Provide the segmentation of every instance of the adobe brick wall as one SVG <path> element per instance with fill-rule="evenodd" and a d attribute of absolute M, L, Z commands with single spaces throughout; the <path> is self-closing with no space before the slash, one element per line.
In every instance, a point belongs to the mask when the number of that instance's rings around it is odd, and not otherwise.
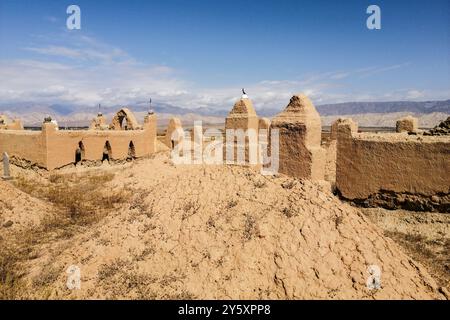
<path fill-rule="evenodd" d="M 11 130 L 0 130 L 0 152 L 2 153 L 6 151 L 14 161 L 19 162 L 23 161 L 31 165 L 35 165 L 50 170 L 58 168 L 74 163 L 76 150 L 79 148 L 79 143 L 82 142 L 84 149 L 84 158 L 81 160 L 92 161 L 101 161 L 103 157 L 103 151 L 107 140 L 111 147 L 111 160 L 125 160 L 128 156 L 128 150 L 131 142 L 133 143 L 136 157 L 143 157 L 155 153 L 156 143 L 156 118 L 154 114 L 146 117 L 143 129 L 136 130 L 58 130 L 53 123 L 44 123 L 41 131 Z"/>
<path fill-rule="evenodd" d="M 436 202 L 441 208 L 447 206 L 441 202 L 447 202 L 450 189 L 450 136 L 438 136 L 434 137 L 422 136 L 411 136 L 406 133 L 386 133 L 380 134 L 352 132 L 351 123 L 339 124 L 338 133 L 336 171 L 336 186 L 343 197 L 351 200 L 358 199 L 392 198 L 387 201 L 401 202 L 403 197 L 405 201 L 412 201 L 414 197 L 425 206 L 428 200 Z"/>
<path fill-rule="evenodd" d="M 25 160 L 30 163 L 45 168 L 47 163 L 46 148 L 46 141 L 40 131 L 14 130 L 0 130 L 0 154 L 7 152 L 10 157 L 12 163 L 14 163 L 16 159 L 20 159 Z"/>
<path fill-rule="evenodd" d="M 418 129 L 418 119 L 414 117 L 410 116 L 406 116 L 396 121 L 396 132 L 400 133 L 403 132 L 416 132 Z"/>
<path fill-rule="evenodd" d="M 0 130 L 22 130 L 24 129 L 22 121 L 18 119 L 13 119 L 15 120 L 10 121 L 6 115 L 0 115 Z"/>
<path fill-rule="evenodd" d="M 181 120 L 178 118 L 174 117 L 169 120 L 169 123 L 165 134 L 164 141 L 167 147 L 171 149 L 180 143 L 183 143 L 184 137 L 184 132 L 182 127 Z"/>
<path fill-rule="evenodd" d="M 338 119 L 334 121 L 331 125 L 330 134 L 330 139 L 333 140 L 337 140 L 337 138 L 338 126 L 343 123 L 347 123 L 351 125 L 352 132 L 356 132 L 358 131 L 358 127 L 356 123 L 350 118 L 338 118 Z"/>
<path fill-rule="evenodd" d="M 325 169 L 325 151 L 321 146 L 321 120 L 319 114 L 312 103 L 307 96 L 300 94 L 292 97 L 288 105 L 283 112 L 279 113 L 271 122 L 271 130 L 279 129 L 279 172 L 295 177 L 300 178 L 316 180 L 323 180 Z"/>
<path fill-rule="evenodd" d="M 238 101 L 236 102 L 225 120 L 225 133 L 227 139 L 231 139 L 230 146 L 228 146 L 227 141 L 224 141 L 224 159 L 227 160 L 227 147 L 234 147 L 234 157 L 232 159 L 233 163 L 237 163 L 238 157 L 238 150 L 243 150 L 244 154 L 243 165 L 249 165 L 247 164 L 257 165 L 258 161 L 258 139 L 259 119 L 254 108 L 251 100 L 247 97 L 243 97 Z M 227 135 L 227 130 L 231 129 L 236 130 L 241 130 L 246 133 L 245 141 L 242 143 L 236 138 Z M 250 160 L 250 150 L 255 150 L 254 158 Z"/>

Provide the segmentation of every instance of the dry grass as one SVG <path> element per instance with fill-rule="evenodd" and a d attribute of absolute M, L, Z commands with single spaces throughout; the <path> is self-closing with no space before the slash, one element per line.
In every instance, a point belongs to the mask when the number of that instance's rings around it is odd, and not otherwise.
<path fill-rule="evenodd" d="M 230 209 L 236 206 L 237 206 L 238 202 L 237 200 L 231 199 L 233 200 L 229 200 L 226 206 L 227 209 Z"/>
<path fill-rule="evenodd" d="M 244 241 L 248 241 L 252 239 L 253 237 L 258 235 L 259 233 L 255 217 L 249 214 L 246 214 L 245 217 L 245 221 L 243 237 Z"/>
<path fill-rule="evenodd" d="M 20 255 L 13 249 L 6 244 L 3 241 L 0 245 L 0 300 L 5 300 L 16 299 L 22 295 L 23 289 L 23 284 L 21 276 L 18 272 L 17 264 L 21 259 Z"/>
<path fill-rule="evenodd" d="M 33 286 L 36 287 L 43 287 L 48 286 L 52 284 L 57 280 L 59 275 L 63 272 L 63 268 L 57 268 L 53 266 L 49 265 L 42 269 L 41 273 L 33 279 Z"/>
<path fill-rule="evenodd" d="M 145 190 L 139 189 L 133 191 L 134 194 L 129 202 L 130 204 L 129 209 L 132 210 L 137 210 L 139 214 L 143 214 L 150 218 L 154 215 L 153 207 L 154 203 L 154 199 L 150 206 L 146 201 L 146 198 L 151 194 L 151 190 Z"/>
<path fill-rule="evenodd" d="M 73 174 L 67 175 L 51 174 L 46 181 L 37 181 L 20 175 L 14 182 L 17 188 L 30 195 L 53 203 L 57 209 L 53 215 L 49 214 L 41 222 L 40 226 L 5 240 L 0 240 L 0 299 L 19 299 L 32 297 L 35 292 L 40 291 L 40 297 L 46 296 L 46 291 L 62 271 L 53 267 L 43 268 L 42 272 L 31 282 L 31 287 L 34 292 L 22 280 L 23 275 L 19 272 L 24 262 L 37 257 L 41 245 L 58 239 L 71 237 L 84 227 L 99 221 L 118 205 L 127 202 L 131 197 L 130 193 L 124 190 L 112 190 L 105 185 L 115 177 L 110 173 L 101 173 L 99 174 L 79 175 Z"/>
<path fill-rule="evenodd" d="M 35 197 L 46 200 L 54 204 L 61 210 L 62 214 L 51 217 L 47 217 L 43 224 L 44 224 L 46 231 L 70 225 L 87 225 L 96 222 L 104 216 L 104 213 L 114 208 L 116 204 L 124 203 L 131 197 L 130 193 L 123 190 L 106 191 L 105 185 L 114 178 L 114 174 L 108 173 L 100 173 L 102 174 L 80 176 L 73 174 L 68 175 L 54 174 L 50 175 L 47 183 L 40 183 L 22 176 L 15 181 L 16 187 L 29 194 Z"/>
<path fill-rule="evenodd" d="M 295 212 L 292 207 L 293 206 L 287 206 L 289 207 L 284 207 L 282 211 L 283 215 L 284 215 L 288 218 L 290 218 L 294 216 L 295 216 Z"/>
<path fill-rule="evenodd" d="M 257 188 L 262 188 L 266 187 L 267 184 L 266 181 L 262 180 L 257 180 L 255 181 L 254 182 L 254 186 Z"/>
<path fill-rule="evenodd" d="M 385 231 L 384 234 L 400 244 L 405 250 L 407 254 L 427 267 L 427 268 L 441 287 L 450 287 L 450 241 L 448 240 L 440 242 L 427 240 L 422 236 L 418 235 L 414 235 L 393 231 Z"/>
<path fill-rule="evenodd" d="M 182 220 L 184 220 L 194 215 L 199 211 L 200 207 L 200 205 L 198 201 L 189 201 L 184 204 L 183 209 Z"/>
<path fill-rule="evenodd" d="M 129 263 L 121 259 L 117 259 L 112 262 L 113 263 L 107 264 L 102 264 L 99 269 L 98 274 L 98 278 L 101 280 L 105 280 L 113 277 L 124 269 Z"/>

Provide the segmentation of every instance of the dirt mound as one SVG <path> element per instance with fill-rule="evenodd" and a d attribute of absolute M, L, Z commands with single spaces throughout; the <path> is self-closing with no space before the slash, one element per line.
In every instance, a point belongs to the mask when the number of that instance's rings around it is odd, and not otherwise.
<path fill-rule="evenodd" d="M 450 135 L 450 117 L 449 117 L 444 121 L 443 121 L 438 125 L 432 129 L 423 133 L 425 135 Z"/>
<path fill-rule="evenodd" d="M 0 234 L 4 234 L 8 232 L 16 232 L 27 229 L 39 224 L 42 218 L 49 213 L 54 211 L 53 206 L 41 200 L 32 197 L 14 187 L 11 183 L 0 180 Z"/>
<path fill-rule="evenodd" d="M 424 268 L 407 256 L 357 209 L 343 203 L 331 193 L 329 184 L 297 180 L 284 177 L 264 177 L 245 168 L 218 166 L 175 166 L 166 158 L 160 155 L 153 159 L 138 162 L 126 169 L 117 169 L 114 179 L 107 184 L 110 191 L 124 189 L 132 191 L 132 199 L 118 209 L 112 211 L 98 223 L 67 239 L 59 239 L 41 246 L 33 260 L 27 262 L 23 267 L 30 292 L 41 292 L 44 287 L 48 298 L 169 298 L 252 299 L 361 298 L 430 299 L 443 297 L 437 290 L 437 285 Z M 66 270 L 72 265 L 79 267 L 81 272 L 81 290 L 68 290 L 66 286 L 67 277 Z M 370 290 L 367 286 L 368 268 L 374 264 L 381 269 L 381 288 Z"/>

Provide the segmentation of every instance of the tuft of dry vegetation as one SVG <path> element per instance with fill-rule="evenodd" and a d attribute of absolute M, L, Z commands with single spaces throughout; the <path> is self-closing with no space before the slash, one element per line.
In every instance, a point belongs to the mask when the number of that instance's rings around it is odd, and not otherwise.
<path fill-rule="evenodd" d="M 259 179 L 261 180 L 257 180 L 254 182 L 254 186 L 257 188 L 262 188 L 266 187 L 267 184 L 266 181 Z"/>
<path fill-rule="evenodd" d="M 449 257 L 450 240 L 446 240 L 441 243 L 435 240 L 428 240 L 420 235 L 415 235 L 394 231 L 384 231 L 384 234 L 400 244 L 411 257 L 425 265 L 427 269 L 432 271 L 434 277 L 441 286 L 446 287 L 450 287 L 450 255 Z"/>
<path fill-rule="evenodd" d="M 233 200 L 229 200 L 226 206 L 227 209 L 230 209 L 236 206 L 237 206 L 238 202 L 237 200 L 231 199 Z"/>
<path fill-rule="evenodd" d="M 118 273 L 122 271 L 129 263 L 124 260 L 120 259 L 115 259 L 112 263 L 108 264 L 102 264 L 99 269 L 98 274 L 98 278 L 101 280 L 105 280 L 113 277 Z"/>
<path fill-rule="evenodd" d="M 184 204 L 183 211 L 182 220 L 184 220 L 194 215 L 199 211 L 200 207 L 200 203 L 197 201 L 189 201 Z"/>
<path fill-rule="evenodd" d="M 143 214 L 149 217 L 150 219 L 154 214 L 153 207 L 154 203 L 154 199 L 150 206 L 149 204 L 145 202 L 145 200 L 149 195 L 152 191 L 139 189 L 134 191 L 134 195 L 131 199 L 129 203 L 130 203 L 129 209 L 132 210 L 137 210 L 139 214 Z"/>
<path fill-rule="evenodd" d="M 295 216 L 295 212 L 291 206 L 287 207 L 284 207 L 282 211 L 283 215 L 284 215 L 288 218 L 290 218 L 294 216 Z"/>
<path fill-rule="evenodd" d="M 36 247 L 54 240 L 71 238 L 81 228 L 99 221 L 118 205 L 127 202 L 131 196 L 129 192 L 122 190 L 114 190 L 106 186 L 114 178 L 114 174 L 107 173 L 81 175 L 71 174 L 50 174 L 47 180 L 39 181 L 19 175 L 14 183 L 17 188 L 30 195 L 51 202 L 56 206 L 57 210 L 53 215 L 49 214 L 42 221 L 39 227 L 28 230 L 19 236 L 11 237 L 8 241 L 0 239 L 0 300 L 7 299 L 26 299 L 32 297 L 37 292 L 30 292 L 25 289 L 27 287 L 23 281 L 23 275 L 19 271 L 22 264 L 29 260 L 37 258 Z M 40 297 L 48 296 L 48 289 L 62 271 L 55 267 L 50 266 L 43 269 L 41 273 L 31 281 L 32 287 L 39 292 Z"/>
<path fill-rule="evenodd" d="M 0 244 L 0 300 L 7 300 L 16 299 L 20 297 L 23 289 L 23 285 L 22 281 L 21 276 L 17 271 L 18 270 L 17 265 L 21 258 L 19 254 L 5 243 L 2 241 Z"/>
<path fill-rule="evenodd" d="M 254 236 L 257 236 L 259 232 L 258 231 L 257 225 L 255 217 L 249 214 L 246 214 L 245 219 L 244 232 L 243 237 L 244 241 L 247 241 L 251 240 Z"/>
<path fill-rule="evenodd" d="M 57 280 L 59 275 L 63 272 L 63 268 L 59 267 L 55 267 L 51 265 L 48 266 L 44 268 L 43 268 L 40 274 L 36 276 L 33 280 L 33 286 L 36 287 L 43 287 L 48 286 L 52 284 Z"/>
<path fill-rule="evenodd" d="M 54 204 L 61 209 L 61 214 L 48 218 L 43 223 L 47 231 L 71 225 L 87 225 L 99 221 L 105 213 L 114 208 L 118 204 L 124 203 L 130 199 L 131 194 L 123 190 L 112 190 L 104 186 L 114 178 L 114 174 L 110 173 L 102 173 L 93 175 L 81 175 L 71 174 L 67 175 L 57 174 L 52 174 L 49 176 L 48 183 L 37 183 L 36 181 L 20 176 L 15 182 L 16 187 L 29 194 L 35 197 L 46 200 Z"/>

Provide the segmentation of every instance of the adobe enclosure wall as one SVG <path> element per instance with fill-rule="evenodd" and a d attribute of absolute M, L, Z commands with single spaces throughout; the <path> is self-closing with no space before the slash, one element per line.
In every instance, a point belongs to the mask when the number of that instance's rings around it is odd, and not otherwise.
<path fill-rule="evenodd" d="M 107 141 L 110 147 L 110 158 L 113 160 L 123 160 L 127 158 L 129 153 L 130 143 L 132 143 L 133 151 L 135 157 L 143 157 L 154 153 L 156 146 L 156 126 L 153 120 L 149 123 L 146 123 L 143 130 L 135 130 L 121 131 L 109 130 L 105 131 L 89 130 L 70 130 L 58 131 L 53 123 L 44 123 L 42 131 L 37 132 L 27 131 L 1 130 L 0 135 L 0 152 L 7 152 L 13 158 L 51 170 L 75 163 L 76 157 L 75 155 L 81 141 L 84 151 L 84 156 L 82 160 L 93 161 L 101 161 L 103 158 L 103 152 Z"/>
<path fill-rule="evenodd" d="M 154 153 L 156 134 L 152 134 L 151 130 L 110 131 L 90 131 L 50 131 L 47 135 L 47 169 L 51 170 L 57 168 L 73 163 L 75 160 L 75 152 L 79 146 L 79 142 L 82 142 L 84 149 L 84 156 L 83 160 L 92 161 L 102 160 L 106 142 L 108 142 L 110 147 L 110 156 L 111 160 L 122 160 L 127 158 L 129 153 L 130 143 L 132 143 L 136 157 L 142 157 Z"/>
<path fill-rule="evenodd" d="M 437 137 L 415 136 L 410 136 L 406 134 L 392 133 L 379 134 L 359 133 L 352 132 L 349 124 L 339 125 L 338 133 L 336 169 L 336 186 L 343 197 L 352 200 L 367 200 L 367 204 L 379 204 L 386 207 L 392 208 L 413 206 L 408 209 L 426 210 L 435 209 L 446 211 L 450 210 L 450 137 L 446 136 Z"/>
<path fill-rule="evenodd" d="M 47 160 L 46 149 L 46 140 L 40 131 L 12 130 L 0 130 L 0 155 L 7 151 L 13 163 L 19 160 L 34 164 L 40 167 L 46 167 Z"/>

